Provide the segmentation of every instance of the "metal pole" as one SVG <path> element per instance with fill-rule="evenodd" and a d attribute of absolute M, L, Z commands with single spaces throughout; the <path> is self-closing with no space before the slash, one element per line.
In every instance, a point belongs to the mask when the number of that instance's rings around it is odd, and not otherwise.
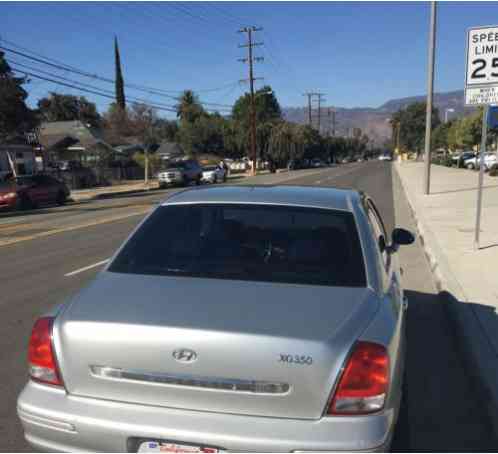
<path fill-rule="evenodd" d="M 312 119 L 311 110 L 312 110 L 311 105 L 311 94 L 308 93 L 307 95 L 308 97 L 308 123 L 311 128 L 312 123 Z"/>
<path fill-rule="evenodd" d="M 430 193 L 430 175 L 431 153 L 431 139 L 432 117 L 433 93 L 434 71 L 435 50 L 436 28 L 436 3 L 434 0 L 431 4 L 430 31 L 429 40 L 428 67 L 428 88 L 426 112 L 425 150 L 425 161 L 424 165 L 425 169 L 424 180 L 424 194 L 427 195 Z"/>
<path fill-rule="evenodd" d="M 148 182 L 149 178 L 148 173 L 149 168 L 148 149 L 148 145 L 145 146 L 144 155 L 144 182 L 145 186 L 148 186 Z"/>
<path fill-rule="evenodd" d="M 481 217 L 482 205 L 482 196 L 483 184 L 485 161 L 485 156 L 487 136 L 487 127 L 489 106 L 486 105 L 483 112 L 482 127 L 481 153 L 480 158 L 480 164 L 478 186 L 477 208 L 475 232 L 474 249 L 479 250 L 480 230 Z"/>

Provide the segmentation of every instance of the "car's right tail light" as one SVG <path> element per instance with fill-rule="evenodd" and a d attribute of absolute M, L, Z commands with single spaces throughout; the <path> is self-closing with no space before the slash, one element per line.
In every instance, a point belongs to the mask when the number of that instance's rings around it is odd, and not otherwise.
<path fill-rule="evenodd" d="M 32 379 L 36 381 L 53 385 L 63 386 L 60 374 L 58 368 L 52 343 L 52 330 L 54 317 L 42 317 L 37 320 L 34 325 L 32 330 L 28 348 L 28 352 L 29 374 Z"/>
<path fill-rule="evenodd" d="M 327 412 L 330 415 L 353 415 L 366 414 L 380 411 L 384 406 L 389 384 L 389 357 L 385 347 L 377 343 L 359 341 L 355 345 L 342 373 Z"/>

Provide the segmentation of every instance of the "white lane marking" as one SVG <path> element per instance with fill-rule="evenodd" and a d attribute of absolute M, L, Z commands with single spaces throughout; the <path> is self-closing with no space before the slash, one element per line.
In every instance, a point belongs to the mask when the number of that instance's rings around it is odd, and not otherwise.
<path fill-rule="evenodd" d="M 111 259 L 109 258 L 102 261 L 96 263 L 76 270 L 68 273 L 64 275 L 65 277 L 69 277 L 88 270 L 105 264 Z"/>

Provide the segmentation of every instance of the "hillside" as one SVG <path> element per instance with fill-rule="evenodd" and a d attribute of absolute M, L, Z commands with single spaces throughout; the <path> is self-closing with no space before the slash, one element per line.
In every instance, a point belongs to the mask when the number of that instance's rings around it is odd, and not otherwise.
<path fill-rule="evenodd" d="M 361 128 L 376 144 L 380 145 L 386 140 L 390 138 L 391 128 L 389 121 L 392 114 L 398 110 L 405 107 L 411 103 L 426 100 L 425 95 L 390 100 L 377 108 L 347 108 L 335 107 L 336 113 L 336 136 L 347 136 L 353 128 Z M 465 107 L 463 90 L 434 94 L 434 104 L 439 110 L 441 119 L 444 120 L 444 113 L 446 109 L 455 109 L 454 113 L 449 113 L 449 118 L 465 115 L 472 112 L 472 108 Z M 283 109 L 284 116 L 288 121 L 302 124 L 307 123 L 307 107 L 290 107 Z M 321 130 L 324 134 L 332 131 L 332 116 L 328 116 L 328 107 L 326 106 L 322 109 Z M 316 117 L 313 122 L 316 126 Z"/>

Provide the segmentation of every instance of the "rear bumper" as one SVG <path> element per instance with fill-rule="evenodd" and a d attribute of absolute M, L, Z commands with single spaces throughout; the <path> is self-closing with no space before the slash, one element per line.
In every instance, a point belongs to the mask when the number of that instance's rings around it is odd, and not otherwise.
<path fill-rule="evenodd" d="M 195 444 L 216 446 L 231 451 L 283 452 L 296 451 L 360 451 L 383 452 L 388 449 L 394 427 L 394 411 L 388 410 L 381 414 L 353 418 L 347 417 L 323 418 L 319 420 L 299 420 L 235 415 L 146 406 L 79 397 L 67 395 L 64 390 L 38 384 L 30 381 L 24 389 L 18 399 L 18 413 L 24 428 L 26 440 L 38 451 L 90 451 L 123 452 L 131 449 L 129 442 L 132 437 L 168 440 Z"/>

